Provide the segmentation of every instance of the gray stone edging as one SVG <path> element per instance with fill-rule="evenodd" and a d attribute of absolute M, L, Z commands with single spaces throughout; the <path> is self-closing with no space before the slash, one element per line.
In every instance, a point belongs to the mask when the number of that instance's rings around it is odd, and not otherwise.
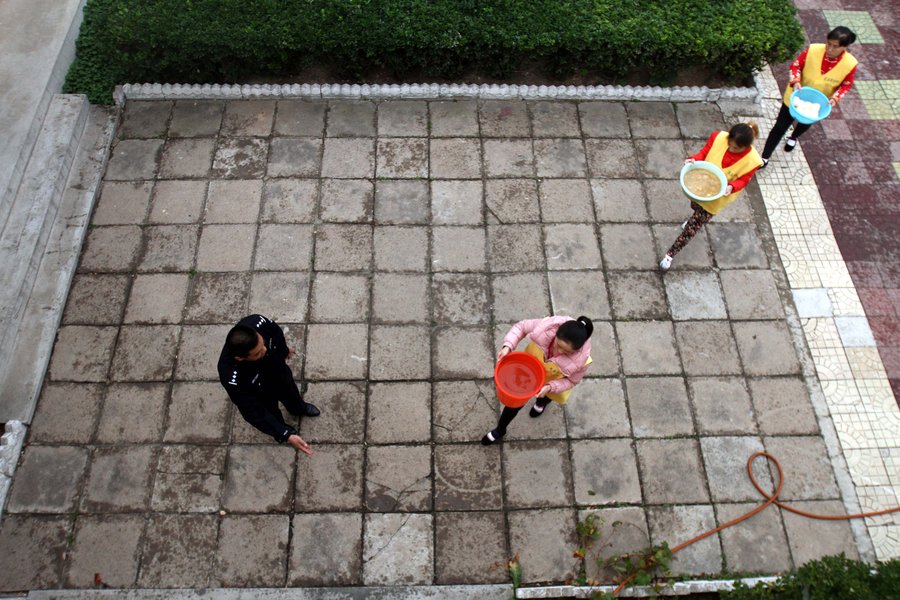
<path fill-rule="evenodd" d="M 355 599 L 406 600 L 437 600 L 506 598 L 512 591 L 511 584 L 487 584 L 481 585 L 416 586 L 332 588 L 307 588 L 187 589 L 33 590 L 26 597 L 34 600 L 59 599 L 81 600 L 88 597 L 97 598 L 137 600 L 165 600 L 172 598 L 201 599 L 214 590 L 216 597 L 225 600 L 324 600 L 338 596 Z M 761 582 L 774 582 L 778 577 L 755 577 L 732 580 L 697 580 L 681 581 L 659 589 L 649 586 L 635 586 L 624 589 L 618 596 L 623 597 L 642 598 L 660 596 L 681 596 L 698 593 L 711 593 L 733 589 L 736 582 L 740 581 L 751 587 Z M 596 592 L 611 593 L 616 587 L 611 585 L 595 586 L 565 586 L 526 587 L 516 590 L 515 598 L 525 600 L 560 598 L 591 598 Z"/>
<path fill-rule="evenodd" d="M 777 576 L 767 576 L 729 580 L 693 580 L 676 582 L 670 586 L 664 586 L 658 589 L 653 586 L 628 586 L 619 593 L 617 597 L 649 598 L 659 596 L 681 596 L 699 593 L 715 593 L 721 591 L 734 589 L 735 583 L 739 581 L 751 587 L 761 582 L 771 583 L 777 580 Z M 519 588 L 516 595 L 516 599 L 527 600 L 558 598 L 592 598 L 595 593 L 611 593 L 618 587 L 614 585 L 602 585 L 598 586 L 553 586 L 530 588 Z"/>
<path fill-rule="evenodd" d="M 0 438 L 0 518 L 1 518 L 12 480 L 25 438 L 26 426 L 19 421 L 13 420 L 5 423 L 5 432 Z"/>
<path fill-rule="evenodd" d="M 218 600 L 332 600 L 339 598 L 350 600 L 504 600 L 510 597 L 513 588 L 511 584 L 486 584 L 478 585 L 396 586 L 313 588 L 228 588 L 184 589 L 126 589 L 32 590 L 26 597 L 31 600 L 84 600 L 88 599 L 123 600 L 200 600 L 211 598 Z"/>
<path fill-rule="evenodd" d="M 116 87 L 113 98 L 119 107 L 127 100 L 193 99 L 232 99 L 299 98 L 324 99 L 330 98 L 351 99 L 389 99 L 458 98 L 548 100 L 605 100 L 624 101 L 631 100 L 685 102 L 731 100 L 759 102 L 763 93 L 758 77 L 754 77 L 754 87 L 711 88 L 704 86 L 677 86 L 673 87 L 604 85 L 600 86 L 576 86 L 484 84 L 263 84 L 164 84 L 158 83 L 126 84 Z"/>

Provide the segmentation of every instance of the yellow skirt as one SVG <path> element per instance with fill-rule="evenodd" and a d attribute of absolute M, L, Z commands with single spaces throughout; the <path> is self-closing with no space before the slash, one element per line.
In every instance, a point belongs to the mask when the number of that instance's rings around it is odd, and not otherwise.
<path fill-rule="evenodd" d="M 559 368 L 557 364 L 551 361 L 546 361 L 542 350 L 534 341 L 530 341 L 524 351 L 536 357 L 541 360 L 544 366 L 545 376 L 545 381 L 555 380 L 564 378 L 565 376 Z M 559 393 L 548 393 L 546 397 L 561 405 L 566 403 L 573 387 Z M 585 364 L 589 364 L 593 361 L 589 356 Z"/>

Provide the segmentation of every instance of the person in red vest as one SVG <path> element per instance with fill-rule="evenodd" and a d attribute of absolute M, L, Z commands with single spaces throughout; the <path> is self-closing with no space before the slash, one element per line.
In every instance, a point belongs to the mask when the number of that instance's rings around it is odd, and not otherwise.
<path fill-rule="evenodd" d="M 764 163 L 752 144 L 759 134 L 759 128 L 754 122 L 736 124 L 728 132 L 722 131 L 712 133 L 701 151 L 684 160 L 686 164 L 701 160 L 712 163 L 720 167 L 725 174 L 728 184 L 722 197 L 715 200 L 700 203 L 692 201 L 693 215 L 681 225 L 683 230 L 658 265 L 663 270 L 669 269 L 676 254 L 718 213 L 736 199 L 758 169 Z"/>
<path fill-rule="evenodd" d="M 818 90 L 828 97 L 832 106 L 836 105 L 852 86 L 858 62 L 846 49 L 856 40 L 856 35 L 849 28 L 838 26 L 828 33 L 825 44 L 812 44 L 800 54 L 790 67 L 791 77 L 783 96 L 783 103 L 765 144 L 762 154 L 764 168 L 779 142 L 787 131 L 794 119 L 790 114 L 789 103 L 791 95 L 805 85 Z M 787 152 L 793 151 L 798 139 L 811 126 L 797 122 L 783 149 Z"/>

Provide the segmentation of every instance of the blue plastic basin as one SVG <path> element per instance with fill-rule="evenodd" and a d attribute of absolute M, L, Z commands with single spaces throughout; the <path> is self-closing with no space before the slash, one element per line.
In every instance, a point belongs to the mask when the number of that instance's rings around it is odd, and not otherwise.
<path fill-rule="evenodd" d="M 819 121 L 825 118 L 830 114 L 832 107 L 828 99 L 823 93 L 816 89 L 811 87 L 803 87 L 798 91 L 794 92 L 791 96 L 789 103 L 789 110 L 792 117 L 802 124 L 811 124 Z M 798 98 L 805 101 L 817 103 L 820 107 L 818 119 L 810 119 L 797 112 L 793 101 Z"/>

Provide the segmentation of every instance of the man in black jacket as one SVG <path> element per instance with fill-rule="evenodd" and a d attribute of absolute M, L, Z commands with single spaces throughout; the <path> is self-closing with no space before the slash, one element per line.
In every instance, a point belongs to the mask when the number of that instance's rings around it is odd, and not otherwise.
<path fill-rule="evenodd" d="M 292 415 L 315 417 L 321 413 L 313 404 L 304 401 L 286 362 L 293 354 L 293 349 L 288 347 L 282 330 L 275 322 L 261 315 L 255 314 L 242 319 L 229 332 L 218 362 L 218 370 L 221 383 L 245 420 L 260 431 L 271 436 L 279 443 L 286 442 L 296 449 L 310 455 L 310 446 L 298 435 L 297 430 L 286 423 L 278 406 L 279 400 Z"/>

